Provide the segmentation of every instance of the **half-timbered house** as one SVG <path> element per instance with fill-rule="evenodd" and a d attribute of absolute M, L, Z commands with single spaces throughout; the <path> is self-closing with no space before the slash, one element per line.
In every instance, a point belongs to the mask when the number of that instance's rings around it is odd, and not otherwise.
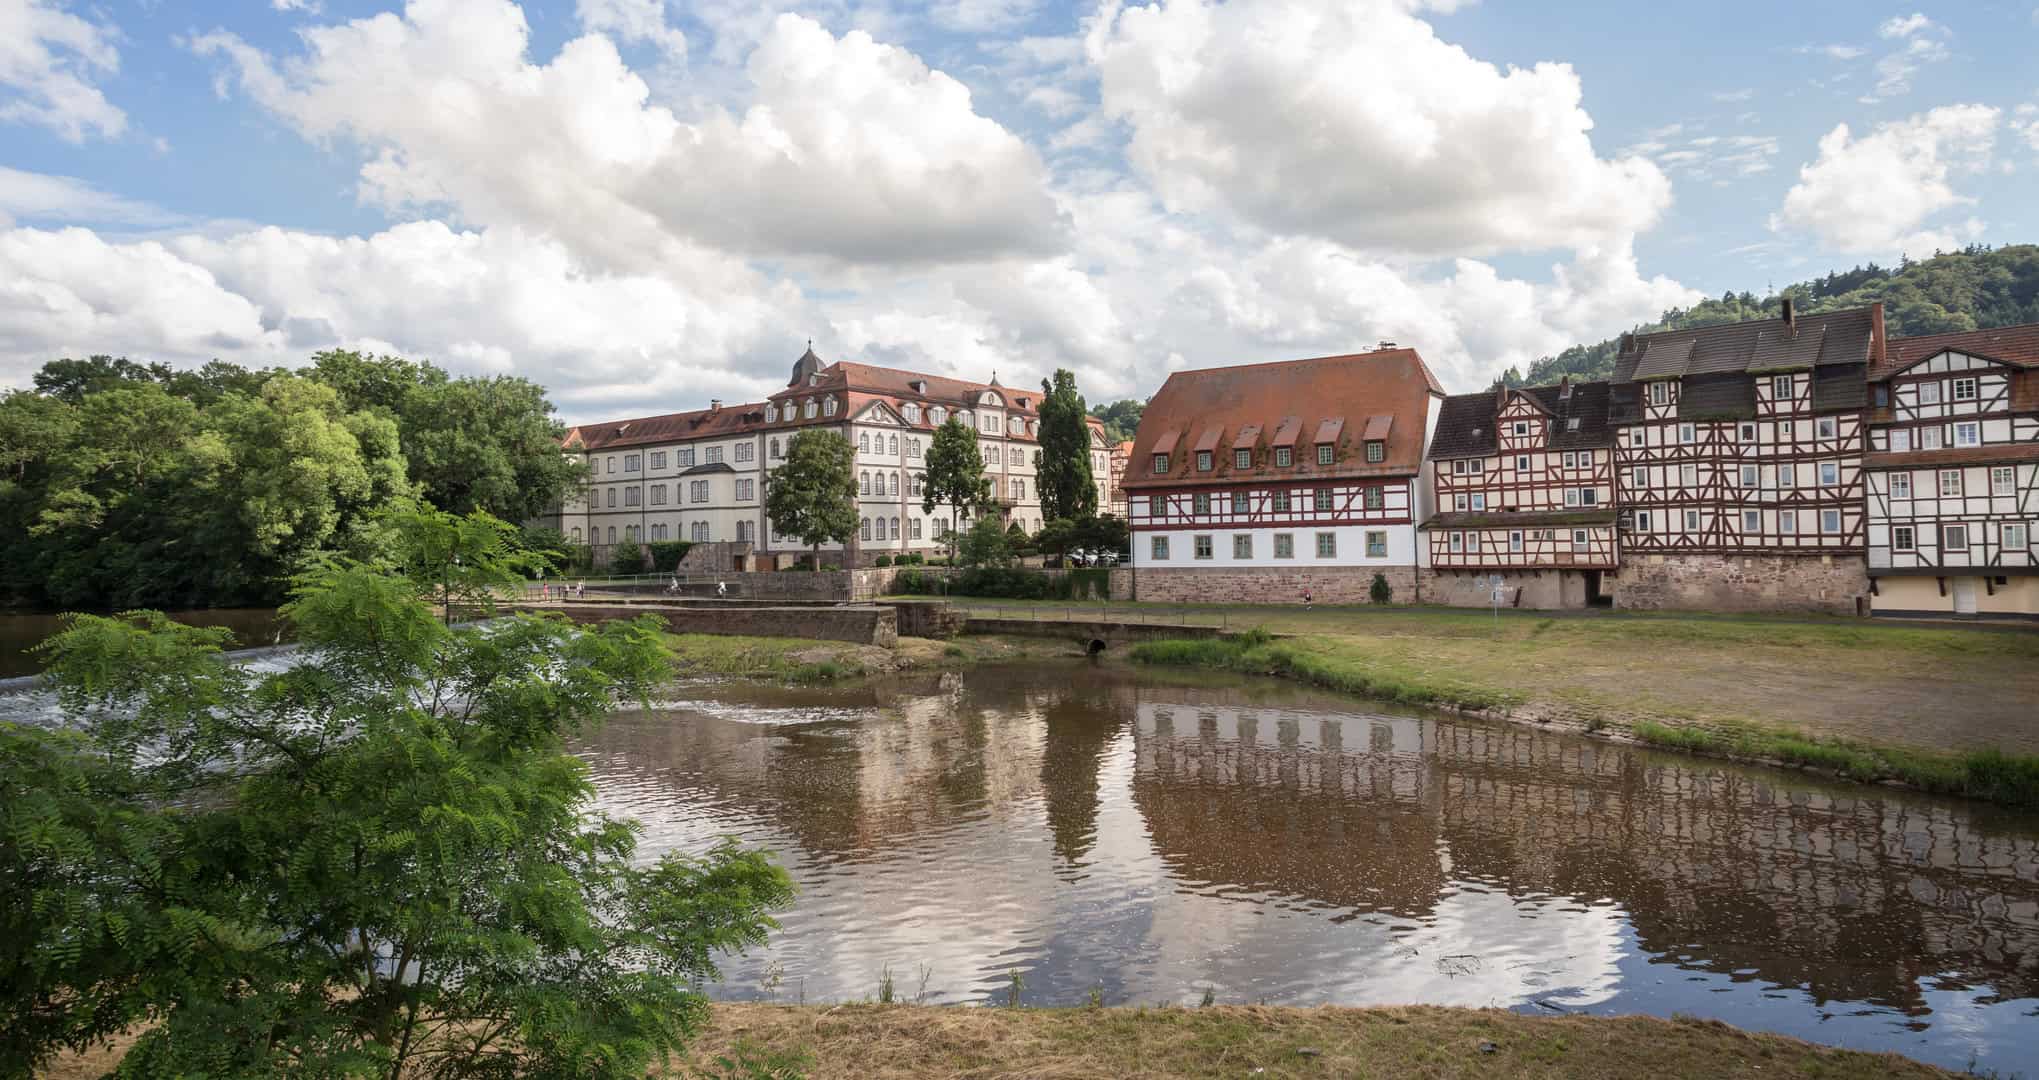
<path fill-rule="evenodd" d="M 1868 561 L 1876 614 L 2039 616 L 2039 552 L 2033 531 L 2039 526 L 2039 323 L 2007 328 L 1896 339 L 1889 344 L 1887 363 L 1872 371 L 1869 452 L 1867 459 Z"/>
<path fill-rule="evenodd" d="M 1865 611 L 1868 599 L 1862 471 L 1867 370 L 1885 358 L 1882 306 L 1798 316 L 1787 298 L 1781 318 L 1623 337 L 1611 383 L 1610 397 L 1623 568 L 1618 602 L 1625 607 Z"/>
<path fill-rule="evenodd" d="M 1607 426 L 1608 383 L 1561 384 L 1450 396 L 1444 400 L 1428 454 L 1437 510 L 1419 529 L 1429 568 L 1427 601 L 1484 606 L 1494 601 L 1494 578 L 1500 578 L 1500 603 L 1516 607 L 1581 607 L 1609 602 L 1611 578 L 1618 565 L 1612 430 Z"/>
<path fill-rule="evenodd" d="M 1428 514 L 1429 486 L 1421 482 L 1427 438 L 1445 394 L 1416 351 L 1385 346 L 1369 353 L 1173 373 L 1145 407 L 1123 483 L 1133 532 L 1134 588 L 1141 599 L 1288 602 L 1310 596 L 1322 602 L 1366 602 L 1378 574 L 1397 603 L 1418 599 L 1415 521 Z"/>

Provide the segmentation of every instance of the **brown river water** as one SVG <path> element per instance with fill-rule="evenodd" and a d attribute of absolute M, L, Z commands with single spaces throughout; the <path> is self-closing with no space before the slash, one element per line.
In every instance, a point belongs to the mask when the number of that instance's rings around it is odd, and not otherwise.
<path fill-rule="evenodd" d="M 1534 1013 L 1685 1013 L 1849 1047 L 1894 1050 L 1943 1065 L 2039 1076 L 2039 815 L 1736 766 L 1452 717 L 1391 711 L 1275 681 L 1153 673 L 1071 659 L 807 691 L 728 683 L 689 684 L 651 712 L 622 715 L 583 747 L 605 808 L 643 821 L 645 853 L 703 849 L 725 834 L 775 851 L 801 890 L 767 949 L 727 961 L 714 997 L 818 1002 L 875 997 L 888 968 L 901 1000 L 1003 1003 L 1017 970 L 1026 1004 L 1198 1002 L 1405 1003 L 1508 1007 Z"/>

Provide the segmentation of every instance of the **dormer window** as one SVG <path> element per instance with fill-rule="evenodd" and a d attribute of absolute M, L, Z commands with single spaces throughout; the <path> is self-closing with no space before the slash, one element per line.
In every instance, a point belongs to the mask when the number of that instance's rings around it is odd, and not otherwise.
<path fill-rule="evenodd" d="M 1529 433 L 1529 424 L 1524 421 L 1517 421 L 1513 423 L 1512 433 L 1515 437 L 1526 437 Z"/>
<path fill-rule="evenodd" d="M 818 374 L 809 374 L 807 385 L 811 386 L 818 385 Z"/>
<path fill-rule="evenodd" d="M 837 410 L 837 401 L 832 397 L 824 399 L 823 411 L 826 415 L 833 416 Z"/>
<path fill-rule="evenodd" d="M 1790 400 L 1794 395 L 1794 378 L 1789 375 L 1781 375 L 1773 377 L 1772 394 L 1773 398 L 1781 400 Z"/>
<path fill-rule="evenodd" d="M 1252 450 L 1243 448 L 1234 450 L 1234 467 L 1241 469 L 1252 468 Z"/>
<path fill-rule="evenodd" d="M 1213 456 L 1211 451 L 1198 450 L 1195 458 L 1196 470 L 1200 472 L 1207 472 L 1213 469 Z"/>
<path fill-rule="evenodd" d="M 1334 458 L 1334 448 L 1332 444 L 1325 443 L 1317 445 L 1317 464 L 1325 466 L 1333 464 Z"/>
<path fill-rule="evenodd" d="M 1654 406 L 1660 406 L 1669 404 L 1668 382 L 1651 382 L 1649 386 L 1649 403 Z"/>
<path fill-rule="evenodd" d="M 817 402 L 811 399 L 804 401 L 803 413 L 804 417 L 811 419 L 817 415 L 818 407 Z"/>
<path fill-rule="evenodd" d="M 1370 440 L 1365 443 L 1365 460 L 1369 463 L 1381 463 L 1384 459 L 1384 443 L 1379 440 Z"/>
<path fill-rule="evenodd" d="M 917 423 L 919 420 L 919 409 L 918 405 L 909 403 L 902 407 L 902 414 L 905 420 L 910 423 Z"/>
<path fill-rule="evenodd" d="M 778 418 L 778 411 L 775 405 L 768 405 L 765 411 L 765 420 L 768 422 L 776 422 Z"/>
<path fill-rule="evenodd" d="M 1278 467 L 1290 467 L 1293 463 L 1293 457 L 1292 448 L 1285 446 L 1274 448 L 1274 464 Z"/>
<path fill-rule="evenodd" d="M 1152 455 L 1152 472 L 1158 475 L 1168 473 L 1170 466 L 1170 456 L 1165 453 L 1157 453 Z"/>
<path fill-rule="evenodd" d="M 946 410 L 942 407 L 937 406 L 930 410 L 930 418 L 932 423 L 936 425 L 940 425 L 944 423 L 946 419 Z"/>

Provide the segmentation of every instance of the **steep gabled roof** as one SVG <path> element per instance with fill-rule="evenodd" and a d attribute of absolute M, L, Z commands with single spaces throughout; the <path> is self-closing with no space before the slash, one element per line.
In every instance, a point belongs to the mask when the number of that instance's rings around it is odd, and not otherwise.
<path fill-rule="evenodd" d="M 1871 369 L 1871 379 L 1881 379 L 1945 351 L 1951 350 L 2025 369 L 2039 368 L 2039 322 L 1984 330 L 1895 338 L 1890 343 L 1886 364 Z"/>
<path fill-rule="evenodd" d="M 1526 387 L 1507 391 L 1510 397 L 1520 395 L 1550 415 L 1547 447 L 1558 451 L 1612 446 L 1613 432 L 1607 421 L 1610 388 L 1607 382 L 1570 383 L 1570 395 L 1563 394 L 1563 386 Z M 1440 412 L 1428 457 L 1432 460 L 1492 456 L 1500 453 L 1496 432 L 1498 416 L 1497 394 L 1488 392 L 1447 396 Z M 1575 429 L 1570 422 L 1580 421 Z"/>
<path fill-rule="evenodd" d="M 1434 376 L 1413 349 L 1391 348 L 1367 353 L 1174 372 L 1149 402 L 1142 417 L 1125 483 L 1127 489 L 1188 483 L 1229 483 L 1276 478 L 1302 481 L 1338 477 L 1409 475 L 1419 470 L 1428 405 L 1432 395 L 1443 396 Z M 1235 468 L 1230 454 L 1214 455 L 1214 469 L 1197 472 L 1193 454 L 1172 455 L 1167 474 L 1155 476 L 1151 456 L 1187 444 L 1201 446 L 1208 432 L 1236 432 L 1249 425 L 1276 432 L 1268 446 L 1255 450 L 1251 468 Z M 1331 466 L 1317 466 L 1315 450 L 1301 449 L 1289 467 L 1274 467 L 1272 448 L 1317 438 L 1336 439 L 1336 458 Z M 1374 425 L 1374 418 L 1385 418 L 1384 461 L 1366 464 L 1358 425 Z"/>
<path fill-rule="evenodd" d="M 593 452 L 628 447 L 735 435 L 758 429 L 762 424 L 764 403 L 759 402 L 659 415 L 578 425 L 568 431 L 561 443 L 562 447 Z"/>
<path fill-rule="evenodd" d="M 1753 373 L 1812 370 L 1829 365 L 1869 364 L 1883 356 L 1881 307 L 1875 306 L 1794 317 L 1790 324 L 1782 318 L 1747 321 L 1625 337 L 1610 381 L 1616 384 L 1700 375 L 1736 372 Z"/>

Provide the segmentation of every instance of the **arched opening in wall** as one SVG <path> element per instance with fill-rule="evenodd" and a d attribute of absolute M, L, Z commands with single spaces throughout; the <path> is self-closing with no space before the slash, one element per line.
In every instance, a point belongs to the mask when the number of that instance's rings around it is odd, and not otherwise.
<path fill-rule="evenodd" d="M 1106 650 L 1107 644 L 1103 639 L 1094 638 L 1088 641 L 1086 649 L 1087 655 L 1093 656 L 1097 656 L 1101 654 Z"/>

